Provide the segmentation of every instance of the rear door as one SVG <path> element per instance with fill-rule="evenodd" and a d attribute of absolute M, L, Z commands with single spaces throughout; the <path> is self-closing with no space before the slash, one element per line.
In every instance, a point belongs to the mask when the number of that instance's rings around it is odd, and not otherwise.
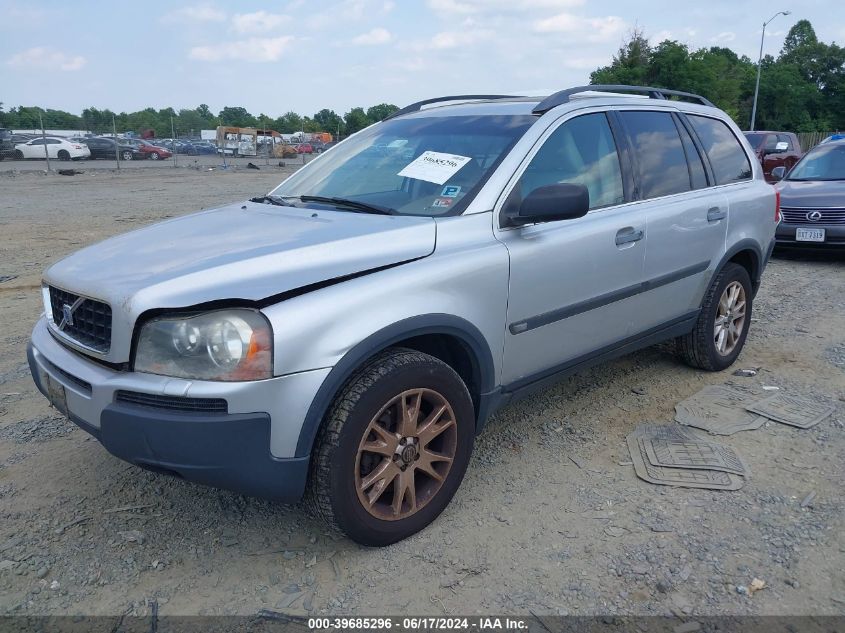
<path fill-rule="evenodd" d="M 635 332 L 644 332 L 688 317 L 699 305 L 702 286 L 708 278 L 708 271 L 718 262 L 725 250 L 728 210 L 726 198 L 720 191 L 710 188 L 706 165 L 696 141 L 677 114 L 667 110 L 624 110 L 616 112 L 631 144 L 633 162 L 638 182 L 637 193 L 638 205 L 644 208 L 648 226 L 648 251 L 645 258 L 643 291 L 638 298 L 635 313 Z"/>
<path fill-rule="evenodd" d="M 498 222 L 496 236 L 507 247 L 510 258 L 510 278 L 502 382 L 513 389 L 584 359 L 626 338 L 632 327 L 631 303 L 642 279 L 646 248 L 646 220 L 644 207 L 634 208 L 628 204 L 620 154 L 606 112 L 594 112 L 569 118 L 551 127 L 506 189 L 505 209 L 517 204 L 535 188 L 556 183 L 574 183 L 586 186 L 590 195 L 590 212 L 583 218 L 505 228 Z"/>

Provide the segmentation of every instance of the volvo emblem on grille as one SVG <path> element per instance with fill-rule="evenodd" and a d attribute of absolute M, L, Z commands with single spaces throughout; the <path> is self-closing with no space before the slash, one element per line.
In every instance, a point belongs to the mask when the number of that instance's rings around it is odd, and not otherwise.
<path fill-rule="evenodd" d="M 823 218 L 821 212 L 816 210 L 817 211 L 812 211 L 807 213 L 805 217 L 808 221 L 817 222 Z"/>
<path fill-rule="evenodd" d="M 63 304 L 61 311 L 62 311 L 62 319 L 58 326 L 58 330 L 63 330 L 68 326 L 74 326 L 73 314 L 85 299 L 80 297 L 71 305 L 67 304 Z"/>

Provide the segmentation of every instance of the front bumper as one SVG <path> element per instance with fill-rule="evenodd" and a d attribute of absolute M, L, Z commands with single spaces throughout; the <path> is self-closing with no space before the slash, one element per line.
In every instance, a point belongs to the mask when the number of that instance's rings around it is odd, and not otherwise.
<path fill-rule="evenodd" d="M 786 224 L 782 222 L 777 226 L 776 236 L 777 246 L 782 247 L 809 248 L 819 248 L 823 249 L 840 248 L 845 248 L 845 225 L 838 225 L 818 223 L 794 224 Z M 820 242 L 796 241 L 796 228 L 825 229 L 825 240 Z"/>
<path fill-rule="evenodd" d="M 308 455 L 294 456 L 305 413 L 329 369 L 304 372 L 262 381 L 231 383 L 186 380 L 115 370 L 90 361 L 59 344 L 49 333 L 42 318 L 35 327 L 27 353 L 30 369 L 37 387 L 49 399 L 49 382 L 63 386 L 68 417 L 76 424 L 97 438 L 108 451 L 120 458 L 142 467 L 178 476 L 187 480 L 291 503 L 301 497 L 306 483 L 309 460 Z M 119 401 L 116 396 L 117 391 L 128 391 L 165 398 L 221 398 L 227 401 L 227 412 L 221 413 L 141 405 Z"/>

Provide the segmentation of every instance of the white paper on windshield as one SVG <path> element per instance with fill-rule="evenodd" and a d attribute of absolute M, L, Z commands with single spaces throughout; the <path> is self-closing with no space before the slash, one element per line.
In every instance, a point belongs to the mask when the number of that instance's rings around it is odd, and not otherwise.
<path fill-rule="evenodd" d="M 400 171 L 397 175 L 434 183 L 439 185 L 443 184 L 472 159 L 468 157 L 431 151 L 426 151 Z"/>

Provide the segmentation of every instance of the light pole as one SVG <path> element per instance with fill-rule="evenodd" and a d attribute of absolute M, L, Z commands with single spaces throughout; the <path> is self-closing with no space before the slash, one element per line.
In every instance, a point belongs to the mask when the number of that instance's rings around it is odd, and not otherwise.
<path fill-rule="evenodd" d="M 756 113 L 759 88 L 760 80 L 763 49 L 766 26 L 777 17 L 781 15 L 787 16 L 791 14 L 791 11 L 780 11 L 773 16 L 767 21 L 763 23 L 759 56 L 758 57 L 758 64 L 755 88 L 750 127 L 750 131 L 754 131 L 755 127 Z"/>

